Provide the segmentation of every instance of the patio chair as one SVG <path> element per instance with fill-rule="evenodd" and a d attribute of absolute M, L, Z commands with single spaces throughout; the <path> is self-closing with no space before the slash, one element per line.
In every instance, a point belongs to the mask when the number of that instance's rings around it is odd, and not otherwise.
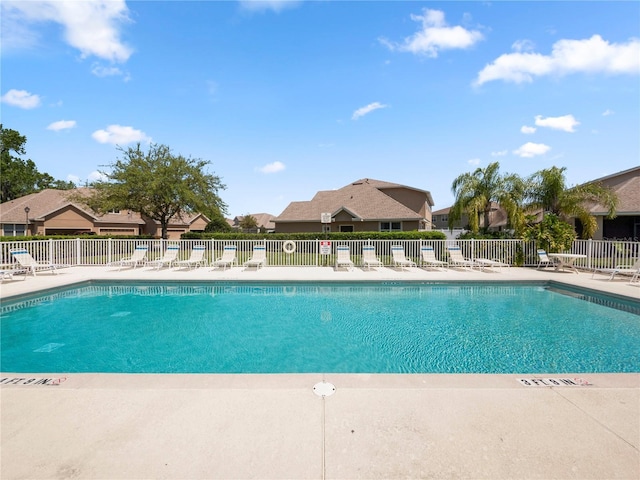
<path fill-rule="evenodd" d="M 417 267 L 417 264 L 410 259 L 405 256 L 404 248 L 400 245 L 391 245 L 392 257 L 394 266 L 402 268 L 407 267 Z"/>
<path fill-rule="evenodd" d="M 135 269 L 139 264 L 144 264 L 148 249 L 148 245 L 137 245 L 132 255 L 128 257 L 124 257 L 120 260 L 114 263 L 119 264 L 119 270 L 125 266 L 131 266 Z"/>
<path fill-rule="evenodd" d="M 375 247 L 371 245 L 366 245 L 362 247 L 362 262 L 363 266 L 370 270 L 372 266 L 378 266 L 382 267 L 383 263 L 376 255 L 375 251 Z"/>
<path fill-rule="evenodd" d="M 163 256 L 159 258 L 145 262 L 145 266 L 146 265 L 154 267 L 158 270 L 166 265 L 170 268 L 176 262 L 177 258 L 180 248 L 180 244 L 172 244 L 167 246 Z"/>
<path fill-rule="evenodd" d="M 345 245 L 338 245 L 336 248 L 337 253 L 336 262 L 335 268 L 337 269 L 344 266 L 348 270 L 353 270 L 354 264 L 350 257 L 350 250 L 349 246 Z"/>
<path fill-rule="evenodd" d="M 496 259 L 476 258 L 475 263 L 479 266 L 481 270 L 488 268 L 492 269 L 498 267 L 501 271 L 503 267 L 510 267 L 511 265 L 507 263 L 502 262 Z"/>
<path fill-rule="evenodd" d="M 246 267 L 253 267 L 255 266 L 257 270 L 266 265 L 266 245 L 257 245 L 253 247 L 253 252 L 252 256 L 249 260 L 245 261 L 243 265 Z"/>
<path fill-rule="evenodd" d="M 445 268 L 449 265 L 447 262 L 437 259 L 435 255 L 434 247 L 429 245 L 421 246 L 421 259 L 423 266 L 428 267 L 440 267 Z"/>
<path fill-rule="evenodd" d="M 206 249 L 205 245 L 195 245 L 191 250 L 189 258 L 184 260 L 181 260 L 174 262 L 174 265 L 179 268 L 188 267 L 189 269 L 198 267 L 206 265 L 207 261 L 205 257 Z"/>
<path fill-rule="evenodd" d="M 456 267 L 463 267 L 473 269 L 474 266 L 481 266 L 471 259 L 464 257 L 461 250 L 460 246 L 455 245 L 453 246 L 449 246 L 447 247 L 450 259 L 449 262 L 450 265 Z"/>
<path fill-rule="evenodd" d="M 237 247 L 234 245 L 225 245 L 223 251 L 223 255 L 217 259 L 213 263 L 213 268 L 220 267 L 224 270 L 228 267 L 231 268 L 235 265 L 237 265 L 237 259 L 236 255 Z"/>
<path fill-rule="evenodd" d="M 633 282 L 639 277 L 640 273 L 640 257 L 635 260 L 634 264 L 630 266 L 628 265 L 621 265 L 614 268 L 607 268 L 595 269 L 592 275 L 593 279 L 596 273 L 601 273 L 610 274 L 609 281 L 613 280 L 616 275 L 631 275 L 631 282 Z"/>
<path fill-rule="evenodd" d="M 539 260 L 537 268 L 538 270 L 542 265 L 545 269 L 548 266 L 556 267 L 556 263 L 549 257 L 546 251 L 542 249 L 537 249 L 537 253 Z"/>
<path fill-rule="evenodd" d="M 10 252 L 13 257 L 20 265 L 23 268 L 35 276 L 37 271 L 44 270 L 48 270 L 57 275 L 57 269 L 61 267 L 61 265 L 57 265 L 50 262 L 40 261 L 36 261 L 28 251 L 24 248 L 18 248 L 16 249 L 10 249 Z"/>

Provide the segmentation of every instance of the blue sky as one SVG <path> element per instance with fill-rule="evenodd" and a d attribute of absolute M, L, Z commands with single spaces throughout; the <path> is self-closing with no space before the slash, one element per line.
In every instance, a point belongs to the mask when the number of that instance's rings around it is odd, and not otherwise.
<path fill-rule="evenodd" d="M 27 136 L 27 154 L 42 172 L 83 185 L 120 156 L 117 148 L 150 142 L 169 145 L 176 154 L 211 161 L 209 172 L 220 176 L 227 188 L 220 193 L 230 216 L 265 212 L 277 215 L 292 201 L 309 200 L 319 190 L 336 189 L 365 176 L 431 191 L 438 210 L 452 204 L 451 183 L 456 176 L 498 160 L 502 171 L 527 175 L 551 166 L 566 167 L 568 184 L 576 184 L 640 165 L 640 2 L 508 2 L 172 1 L 2 1 L 1 123 Z"/>

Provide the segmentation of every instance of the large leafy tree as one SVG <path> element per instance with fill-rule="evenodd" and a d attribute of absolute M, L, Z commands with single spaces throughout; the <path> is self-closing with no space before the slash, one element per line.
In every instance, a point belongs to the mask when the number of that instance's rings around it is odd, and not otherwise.
<path fill-rule="evenodd" d="M 47 188 L 51 188 L 67 190 L 75 187 L 74 183 L 54 179 L 51 175 L 39 172 L 34 162 L 29 159 L 23 159 L 18 156 L 26 154 L 25 146 L 27 139 L 16 130 L 6 129 L 0 123 L 0 203 L 15 199 Z"/>
<path fill-rule="evenodd" d="M 571 218 L 577 218 L 583 225 L 582 238 L 591 238 L 597 229 L 597 222 L 594 216 L 589 212 L 589 207 L 595 205 L 603 205 L 607 210 L 608 218 L 615 218 L 618 202 L 618 198 L 612 190 L 598 183 L 587 183 L 572 187 L 567 186 L 564 172 L 566 168 L 551 167 L 535 173 L 529 178 L 529 207 L 533 209 L 541 209 L 545 212 L 551 213 L 565 221 Z"/>
<path fill-rule="evenodd" d="M 524 216 L 522 206 L 526 190 L 524 181 L 518 176 L 514 174 L 500 174 L 498 161 L 490 164 L 485 168 L 477 168 L 473 173 L 465 173 L 457 177 L 452 184 L 452 191 L 455 196 L 455 202 L 449 213 L 449 226 L 451 227 L 456 220 L 460 220 L 464 213 L 468 215 L 470 231 L 477 233 L 480 229 L 480 219 L 484 217 L 484 229 L 486 230 L 490 223 L 491 203 L 496 202 L 506 211 L 510 226 L 518 232 L 524 227 Z"/>
<path fill-rule="evenodd" d="M 226 211 L 226 205 L 218 194 L 219 190 L 226 188 L 219 177 L 205 172 L 204 168 L 211 163 L 200 159 L 193 159 L 173 154 L 167 145 L 151 144 L 146 153 L 138 143 L 136 147 L 118 148 L 123 156 L 110 166 L 111 172 L 102 172 L 107 179 L 93 183 L 91 195 L 84 201 L 95 211 L 103 213 L 115 209 L 127 209 L 139 212 L 143 215 L 160 223 L 162 232 L 162 238 L 167 238 L 167 227 L 170 220 L 184 213 L 200 212 L 211 218 L 219 216 Z"/>

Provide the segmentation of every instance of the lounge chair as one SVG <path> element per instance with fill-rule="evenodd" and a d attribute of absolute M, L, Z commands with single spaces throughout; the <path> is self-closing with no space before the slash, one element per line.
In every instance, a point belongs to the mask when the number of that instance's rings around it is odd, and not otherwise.
<path fill-rule="evenodd" d="M 225 245 L 223 251 L 223 255 L 217 259 L 213 263 L 213 268 L 222 267 L 224 271 L 227 267 L 232 268 L 233 265 L 237 265 L 237 259 L 236 255 L 237 247 L 234 245 Z"/>
<path fill-rule="evenodd" d="M 206 249 L 205 245 L 200 245 L 194 245 L 191 251 L 188 259 L 178 261 L 174 262 L 174 266 L 181 268 L 188 267 L 189 269 L 196 268 L 206 265 L 207 261 L 205 257 Z"/>
<path fill-rule="evenodd" d="M 180 244 L 172 244 L 168 245 L 162 257 L 157 259 L 145 262 L 145 265 L 152 266 L 159 270 L 161 268 L 166 265 L 170 268 L 176 262 L 177 258 L 180 248 Z"/>
<path fill-rule="evenodd" d="M 57 265 L 50 262 L 36 261 L 28 251 L 24 248 L 10 249 L 10 251 L 14 259 L 19 263 L 21 267 L 32 273 L 35 277 L 37 271 L 44 270 L 48 270 L 57 275 L 57 269 L 61 267 L 61 265 Z"/>
<path fill-rule="evenodd" d="M 366 245 L 362 247 L 362 262 L 363 266 L 370 270 L 372 266 L 376 267 L 378 266 L 382 267 L 383 263 L 376 255 L 375 251 L 375 247 L 371 245 Z"/>
<path fill-rule="evenodd" d="M 456 267 L 467 267 L 471 269 L 475 266 L 481 266 L 472 260 L 463 256 L 460 246 L 455 246 L 449 246 L 447 247 L 450 259 L 449 262 L 450 265 Z"/>
<path fill-rule="evenodd" d="M 545 269 L 548 266 L 556 267 L 556 263 L 549 257 L 546 251 L 542 249 L 537 249 L 537 253 L 539 260 L 537 268 L 538 270 L 542 265 Z"/>
<path fill-rule="evenodd" d="M 24 273 L 27 271 L 23 269 L 10 269 L 8 270 L 0 270 L 0 282 L 3 282 L 5 280 L 13 280 L 16 273 Z M 26 275 L 22 276 L 23 282 L 26 278 Z"/>
<path fill-rule="evenodd" d="M 421 247 L 421 261 L 424 267 L 439 267 L 446 268 L 449 264 L 436 258 L 435 253 L 433 246 L 426 245 Z"/>
<path fill-rule="evenodd" d="M 500 261 L 495 259 L 477 258 L 476 257 L 475 261 L 477 265 L 479 265 L 481 270 L 484 270 L 484 268 L 489 268 L 494 269 L 492 268 L 498 267 L 501 271 L 503 267 L 509 267 L 512 265 Z"/>
<path fill-rule="evenodd" d="M 392 257 L 394 266 L 402 268 L 407 267 L 417 267 L 417 264 L 405 256 L 404 248 L 400 245 L 391 245 Z"/>
<path fill-rule="evenodd" d="M 634 264 L 630 266 L 628 265 L 621 265 L 614 268 L 607 268 L 595 269 L 592 275 L 593 279 L 596 273 L 601 273 L 610 274 L 609 281 L 613 280 L 616 275 L 631 275 L 631 282 L 635 281 L 640 275 L 640 257 L 635 260 Z"/>
<path fill-rule="evenodd" d="M 336 269 L 343 267 L 347 268 L 349 270 L 353 270 L 354 264 L 350 257 L 350 251 L 349 246 L 345 245 L 338 245 L 336 248 L 337 253 L 336 262 L 336 266 L 335 264 Z"/>
<path fill-rule="evenodd" d="M 132 255 L 128 257 L 124 257 L 120 260 L 115 262 L 115 264 L 119 265 L 119 269 L 125 266 L 131 266 L 135 269 L 139 264 L 144 264 L 148 249 L 148 245 L 137 245 Z"/>
<path fill-rule="evenodd" d="M 257 245 L 253 247 L 253 252 L 252 256 L 249 260 L 245 261 L 243 265 L 246 267 L 253 267 L 255 266 L 257 270 L 266 265 L 266 245 Z"/>

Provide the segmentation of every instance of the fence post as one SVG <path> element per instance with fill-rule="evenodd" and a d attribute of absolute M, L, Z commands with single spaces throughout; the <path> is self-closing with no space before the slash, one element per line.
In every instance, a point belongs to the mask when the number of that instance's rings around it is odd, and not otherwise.
<path fill-rule="evenodd" d="M 591 239 L 588 239 L 587 258 L 587 269 L 590 270 L 592 269 L 592 255 L 593 239 L 589 238 Z"/>
<path fill-rule="evenodd" d="M 49 238 L 51 239 L 48 239 L 48 256 L 49 262 L 53 263 L 56 262 L 56 259 L 54 259 L 53 252 L 53 239 Z"/>
<path fill-rule="evenodd" d="M 112 261 L 112 243 L 113 239 L 109 237 L 108 242 L 107 261 L 107 265 L 110 265 Z"/>
<path fill-rule="evenodd" d="M 80 238 L 76 238 L 76 243 L 75 241 L 76 247 L 76 265 L 81 265 L 81 242 Z"/>

